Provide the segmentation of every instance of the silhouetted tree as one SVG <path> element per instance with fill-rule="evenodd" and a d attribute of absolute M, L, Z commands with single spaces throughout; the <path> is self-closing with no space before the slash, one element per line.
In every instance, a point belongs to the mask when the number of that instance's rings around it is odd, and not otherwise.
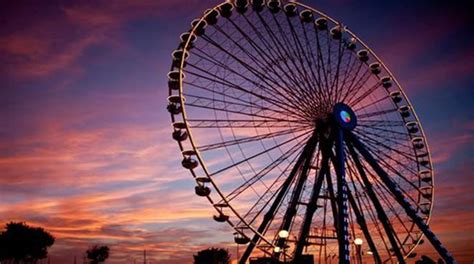
<path fill-rule="evenodd" d="M 194 264 L 229 264 L 231 256 L 226 249 L 218 248 L 207 248 L 209 249 L 202 250 L 197 253 L 197 255 L 194 255 Z"/>
<path fill-rule="evenodd" d="M 444 261 L 440 259 L 439 258 L 437 262 L 434 261 L 434 260 L 427 256 L 423 255 L 422 257 L 421 255 L 421 259 L 416 261 L 415 264 L 444 264 Z"/>
<path fill-rule="evenodd" d="M 5 230 L 0 233 L 0 261 L 19 263 L 35 263 L 39 260 L 47 257 L 47 249 L 53 245 L 55 240 L 53 236 L 42 228 L 38 227 L 31 227 L 22 222 L 10 222 L 5 225 Z"/>
<path fill-rule="evenodd" d="M 88 259 L 90 264 L 96 264 L 105 262 L 105 261 L 109 256 L 109 247 L 107 246 L 102 246 L 96 245 L 86 251 L 87 259 Z"/>

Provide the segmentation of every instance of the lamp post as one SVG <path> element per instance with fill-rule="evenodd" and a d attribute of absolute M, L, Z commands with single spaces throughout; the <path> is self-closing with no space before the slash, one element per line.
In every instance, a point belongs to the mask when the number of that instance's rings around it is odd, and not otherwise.
<path fill-rule="evenodd" d="M 281 252 L 281 248 L 277 246 L 273 248 L 274 253 L 280 253 Z M 273 259 L 272 262 L 273 264 Z M 279 262 L 278 259 L 277 261 Z"/>
<path fill-rule="evenodd" d="M 361 247 L 363 243 L 363 240 L 359 238 L 356 238 L 354 241 L 354 243 L 356 247 L 357 256 L 358 262 L 360 264 L 362 264 L 362 252 Z"/>
<path fill-rule="evenodd" d="M 278 234 L 278 236 L 282 239 L 286 240 L 288 238 L 289 234 L 290 233 L 286 230 L 280 230 Z M 283 246 L 283 253 L 284 263 L 286 263 L 286 241 Z"/>
<path fill-rule="evenodd" d="M 275 253 L 279 253 L 281 250 L 281 248 L 277 246 L 276 247 L 275 246 L 273 250 Z"/>

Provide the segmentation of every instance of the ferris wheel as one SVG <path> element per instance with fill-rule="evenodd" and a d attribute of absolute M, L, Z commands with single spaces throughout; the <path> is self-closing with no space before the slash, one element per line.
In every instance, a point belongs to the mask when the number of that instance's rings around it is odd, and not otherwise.
<path fill-rule="evenodd" d="M 196 182 L 195 194 L 206 198 L 216 210 L 214 221 L 227 223 L 234 229 L 235 243 L 247 246 L 239 260 L 241 264 L 256 258 L 295 263 L 341 263 L 373 261 L 377 263 L 406 263 L 406 259 L 415 256 L 414 249 L 426 238 L 447 263 L 456 262 L 428 227 L 433 205 L 433 172 L 429 149 L 421 124 L 408 98 L 391 72 L 370 48 L 344 25 L 323 13 L 300 3 L 274 0 L 237 0 L 225 2 L 206 11 L 202 17 L 192 21 L 190 30 L 180 36 L 179 46 L 172 54 L 172 65 L 168 77 L 169 95 L 167 108 L 171 115 L 173 135 L 182 153 L 182 166 L 190 171 Z"/>

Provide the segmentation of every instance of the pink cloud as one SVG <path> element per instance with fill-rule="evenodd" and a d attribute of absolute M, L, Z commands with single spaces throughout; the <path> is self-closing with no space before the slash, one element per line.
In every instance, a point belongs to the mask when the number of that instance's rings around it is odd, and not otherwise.
<path fill-rule="evenodd" d="M 162 120 L 163 110 L 146 121 L 139 120 L 143 113 L 140 107 L 142 97 L 159 98 L 154 93 L 135 97 L 131 94 L 115 93 L 109 96 L 92 94 L 91 98 L 75 98 L 57 102 L 53 100 L 44 103 L 46 109 L 37 108 L 24 122 L 29 124 L 12 141 L 0 140 L 0 148 L 9 150 L 0 156 L 1 184 L 3 188 L 0 194 L 0 221 L 18 220 L 45 227 L 58 237 L 58 241 L 51 251 L 53 263 L 70 263 L 75 255 L 81 260 L 81 255 L 92 243 L 110 243 L 112 248 L 112 263 L 133 263 L 133 259 L 140 259 L 144 247 L 148 250 L 150 258 L 158 263 L 191 263 L 192 254 L 198 250 L 213 245 L 233 247 L 231 233 L 227 226 L 218 226 L 210 219 L 215 212 L 204 199 L 198 200 L 192 190 L 193 184 L 189 173 L 180 167 L 180 154 L 176 145 L 170 138 L 171 126 Z M 13 62 L 7 72 L 19 78 L 35 78 L 46 77 L 65 72 L 70 75 L 82 73 L 77 61 L 91 48 L 97 46 L 123 50 L 127 48 L 121 31 L 128 22 L 145 17 L 160 17 L 168 19 L 209 7 L 209 1 L 168 1 L 98 2 L 62 7 L 60 16 L 53 22 L 33 23 L 18 33 L 0 37 L 0 48 Z M 473 141 L 470 134 L 448 135 L 449 139 L 433 145 L 435 162 L 442 163 L 448 161 L 456 151 Z M 455 62 L 464 58 L 457 56 L 443 58 L 451 66 L 446 74 L 441 66 L 435 65 L 416 81 L 425 86 L 431 83 L 428 73 L 463 75 L 470 73 Z M 450 214 L 459 214 L 462 221 L 469 221 L 473 215 L 453 210 L 448 213 L 440 210 L 439 222 L 433 221 L 433 228 L 441 230 L 441 236 L 451 236 L 449 225 Z M 467 191 L 459 186 L 449 186 L 440 190 L 440 197 L 457 197 Z M 451 238 L 447 242 L 468 253 L 469 246 L 460 239 Z M 421 41 L 406 51 L 409 56 L 419 54 L 423 47 Z M 438 39 L 446 36 L 436 30 L 423 33 L 430 39 Z M 392 43 L 399 46 L 396 50 L 404 50 L 406 43 Z M 222 178 L 222 184 L 231 179 L 230 174 Z M 112 186 L 125 183 L 131 184 L 122 188 Z M 399 67 L 406 65 L 407 61 L 399 60 Z M 186 182 L 176 190 L 178 181 Z M 470 222 L 462 231 L 469 232 Z M 248 131 L 241 130 L 239 136 L 244 136 Z M 414 32 L 405 32 L 405 38 Z M 50 21 L 43 18 L 37 21 Z"/>
<path fill-rule="evenodd" d="M 412 76 L 408 76 L 409 80 L 406 85 L 410 91 L 419 92 L 424 92 L 426 91 L 435 92 L 435 88 L 446 87 L 446 84 L 451 82 L 462 81 L 474 74 L 474 49 L 470 49 L 467 53 L 463 51 L 457 51 L 454 53 L 450 53 L 442 55 L 440 57 L 436 62 L 426 67 L 420 68 L 417 72 L 412 74 Z"/>
<path fill-rule="evenodd" d="M 444 131 L 439 131 L 434 134 L 431 138 L 433 139 L 430 143 L 433 161 L 436 164 L 442 164 L 452 160 L 455 154 L 459 153 L 468 146 L 474 142 L 474 133 L 472 126 L 472 122 L 468 123 L 461 123 L 454 121 L 452 126 L 458 129 L 451 129 Z"/>
<path fill-rule="evenodd" d="M 122 30 L 125 23 L 138 19 L 148 17 L 174 17 L 207 7 L 210 4 L 199 1 L 174 1 L 151 1 L 144 0 L 129 2 L 116 2 L 112 4 L 106 1 L 99 1 L 91 3 L 81 3 L 70 6 L 55 6 L 42 15 L 32 16 L 28 24 L 21 26 L 23 30 L 0 36 L 0 52 L 4 53 L 8 67 L 3 69 L 7 74 L 20 78 L 32 78 L 45 77 L 60 72 L 76 75 L 80 73 L 81 69 L 77 64 L 77 60 L 90 48 L 96 46 L 104 46 L 117 49 L 126 48 L 125 40 L 122 35 Z M 52 12 L 55 16 L 54 23 L 50 18 Z M 40 8 L 51 8 L 46 5 Z"/>

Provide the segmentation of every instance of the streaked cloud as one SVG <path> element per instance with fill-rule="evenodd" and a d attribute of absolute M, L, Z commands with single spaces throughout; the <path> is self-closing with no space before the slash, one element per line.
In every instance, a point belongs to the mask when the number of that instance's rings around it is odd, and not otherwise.
<path fill-rule="evenodd" d="M 212 221 L 214 212 L 206 200 L 195 198 L 191 176 L 180 165 L 181 156 L 170 135 L 171 129 L 165 109 L 166 87 L 166 71 L 169 67 L 171 50 L 175 47 L 179 34 L 187 29 L 190 20 L 218 1 L 141 0 L 137 1 L 102 1 L 53 4 L 11 5 L 5 8 L 7 24 L 0 32 L 0 73 L 6 82 L 1 89 L 0 144 L 0 221 L 26 221 L 32 225 L 43 226 L 59 238 L 51 251 L 53 263 L 70 263 L 76 255 L 79 262 L 85 250 L 92 244 L 105 243 L 112 247 L 112 263 L 139 263 L 145 248 L 154 263 L 190 263 L 194 252 L 209 246 L 226 246 L 236 255 L 230 228 Z M 458 153 L 469 153 L 473 140 L 473 124 L 446 120 L 456 128 L 430 132 L 430 142 L 437 168 L 436 204 L 432 227 L 458 258 L 472 260 L 470 231 L 473 227 L 472 199 L 468 187 L 472 177 L 472 160 Z M 394 26 L 392 19 L 386 27 L 397 29 L 377 38 L 387 48 L 376 52 L 403 77 L 402 83 L 417 100 L 418 91 L 431 92 L 430 87 L 443 90 L 442 84 L 453 78 L 461 81 L 472 77 L 472 51 L 459 50 L 440 55 L 433 61 L 424 59 L 431 52 L 426 45 L 449 40 L 451 30 L 433 14 L 424 25 L 408 21 Z M 451 27 L 462 26 L 466 23 L 462 18 L 453 20 Z M 457 229 L 452 226 L 452 216 L 464 224 Z M 428 116 L 423 122 L 437 122 L 436 117 Z M 224 185 L 233 175 L 226 175 L 221 181 Z M 337 1 L 336 6 L 344 6 L 347 1 Z M 421 33 L 416 39 L 411 38 L 415 33 Z"/>

